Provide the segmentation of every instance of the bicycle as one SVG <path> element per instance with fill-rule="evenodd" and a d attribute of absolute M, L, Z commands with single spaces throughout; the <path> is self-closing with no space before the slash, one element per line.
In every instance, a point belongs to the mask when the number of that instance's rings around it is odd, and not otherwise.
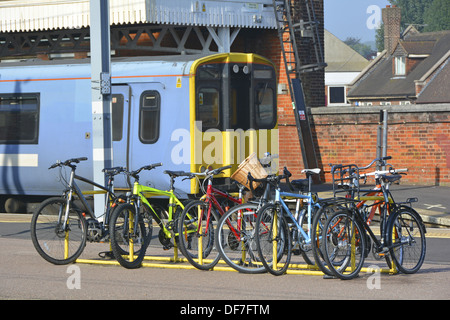
<path fill-rule="evenodd" d="M 147 248 L 150 243 L 153 232 L 153 218 L 158 225 L 160 229 L 158 236 L 160 242 L 165 250 L 175 247 L 178 235 L 177 228 L 177 223 L 178 217 L 184 208 L 183 202 L 175 196 L 174 187 L 175 178 L 182 176 L 187 176 L 191 173 L 180 171 L 163 171 L 170 176 L 170 187 L 168 191 L 161 190 L 139 184 L 139 173 L 143 170 L 151 170 L 162 165 L 162 163 L 156 163 L 151 165 L 147 165 L 129 173 L 129 176 L 134 177 L 133 192 L 129 195 L 127 203 L 121 204 L 114 212 L 111 218 L 111 246 L 114 256 L 123 267 L 131 269 L 140 267 L 144 258 Z M 146 198 L 161 197 L 168 198 L 168 209 L 167 211 L 159 205 L 152 203 Z M 141 238 L 137 224 L 143 221 L 145 224 L 147 233 L 145 237 Z M 135 244 L 140 247 L 139 253 L 134 251 Z M 130 252 L 124 256 L 123 251 Z"/>
<path fill-rule="evenodd" d="M 253 187 L 254 182 L 262 183 L 259 190 L 264 190 L 262 195 L 240 205 L 233 207 L 224 214 L 219 221 L 217 228 L 216 246 L 223 260 L 232 268 L 242 273 L 251 274 L 262 273 L 267 272 L 258 255 L 256 245 L 256 221 L 258 212 L 272 197 L 273 185 L 277 179 L 276 175 L 269 175 L 265 178 L 258 180 L 252 177 L 251 172 L 248 172 L 248 178 L 251 193 L 255 194 Z"/>
<path fill-rule="evenodd" d="M 291 175 L 285 167 L 283 175 L 278 176 L 276 180 L 277 184 L 275 191 L 275 201 L 267 204 L 258 212 L 258 216 L 256 222 L 256 240 L 258 255 L 266 270 L 275 275 L 280 275 L 286 272 L 294 249 L 297 245 L 296 253 L 301 253 L 307 264 L 313 264 L 308 255 L 311 251 L 311 242 L 314 231 L 311 227 L 311 220 L 316 211 L 320 209 L 321 205 L 317 196 L 312 194 L 311 190 L 312 176 L 320 173 L 320 169 L 306 169 L 302 171 L 307 174 L 307 179 L 300 179 L 289 183 L 289 178 Z M 299 203 L 306 202 L 306 207 L 301 210 L 298 204 L 294 215 L 286 203 L 286 198 L 294 199 Z M 294 191 L 293 185 L 301 192 L 308 188 L 307 194 L 286 192 L 281 190 L 280 183 L 284 178 L 291 190 Z"/>
<path fill-rule="evenodd" d="M 333 177 L 333 189 L 334 197 L 330 199 L 321 199 L 322 207 L 314 216 L 312 224 L 312 229 L 316 231 L 313 233 L 312 250 L 314 257 L 314 261 L 321 271 L 327 276 L 334 277 L 334 273 L 329 270 L 321 249 L 321 244 L 323 227 L 330 216 L 336 211 L 345 209 L 348 205 L 348 199 L 354 198 L 354 189 L 347 183 L 341 183 L 345 178 L 340 177 L 343 176 L 345 166 L 341 165 L 329 165 L 332 166 L 331 172 Z M 363 195 L 357 197 L 358 202 L 356 202 L 355 207 L 362 212 L 368 225 L 370 225 L 374 217 L 377 212 L 381 215 L 384 198 L 381 189 L 381 185 L 377 184 L 373 189 L 364 191 Z M 398 173 L 407 171 L 407 169 L 397 169 L 394 171 L 390 170 L 376 171 L 380 174 L 393 172 Z M 358 168 L 361 170 L 365 170 L 371 167 L 376 161 L 375 159 L 372 163 L 365 167 Z M 385 258 L 388 265 L 391 265 L 389 256 L 385 254 Z M 374 257 L 378 260 L 383 257 L 373 252 Z M 375 175 L 376 172 L 364 174 L 364 177 Z M 346 196 L 342 197 L 337 196 L 339 192 L 344 192 Z M 336 185 L 343 190 L 337 191 Z M 335 174 L 340 172 L 337 179 Z M 369 200 L 372 204 L 367 204 Z M 388 160 L 387 156 L 384 160 Z"/>
<path fill-rule="evenodd" d="M 225 201 L 232 205 L 238 205 L 242 203 L 242 195 L 243 187 L 239 186 L 239 196 L 236 198 L 225 192 L 213 187 L 213 181 L 214 177 L 232 166 L 225 166 L 211 170 L 207 170 L 202 173 L 190 173 L 189 178 L 204 178 L 203 183 L 201 184 L 204 194 L 199 200 L 193 201 L 184 208 L 179 220 L 179 246 L 181 251 L 188 261 L 199 270 L 211 270 L 219 261 L 221 256 L 215 244 L 215 238 L 218 222 L 227 210 L 219 201 Z M 206 191 L 204 186 L 206 184 Z"/>
<path fill-rule="evenodd" d="M 233 174 L 234 178 L 243 189 L 243 185 L 247 186 L 251 198 L 247 202 L 229 209 L 220 219 L 217 227 L 216 246 L 223 260 L 231 267 L 237 271 L 249 274 L 267 272 L 259 259 L 256 247 L 256 238 L 255 234 L 256 220 L 258 210 L 272 198 L 273 189 L 272 185 L 277 176 L 273 174 L 272 161 L 279 157 L 266 152 L 263 158 L 258 160 L 268 175 L 264 178 L 258 181 L 251 175 L 256 165 L 243 169 L 243 165 L 247 162 L 247 158 L 240 166 L 243 174 Z M 263 175 L 262 171 L 258 169 L 258 174 Z"/>
<path fill-rule="evenodd" d="M 68 185 L 61 197 L 53 197 L 45 200 L 33 214 L 31 222 L 31 239 L 36 250 L 44 259 L 53 264 L 60 265 L 72 263 L 80 256 L 84 249 L 87 241 L 94 242 L 107 241 L 109 236 L 109 222 L 113 210 L 123 199 L 113 192 L 114 176 L 125 171 L 122 167 L 103 169 L 108 182 L 106 187 L 80 176 L 76 175 L 76 164 L 87 160 L 86 156 L 57 162 L 49 167 L 49 169 L 70 167 L 70 176 L 68 182 L 60 172 L 61 179 Z M 99 221 L 95 216 L 93 210 L 75 180 L 79 180 L 101 189 L 100 191 L 87 192 L 91 194 L 106 193 L 105 210 L 102 216 L 104 221 Z M 81 202 L 81 209 L 74 202 L 76 196 Z"/>
<path fill-rule="evenodd" d="M 375 171 L 373 174 L 382 194 L 384 199 L 380 219 L 380 239 L 378 239 L 363 215 L 363 211 L 359 210 L 355 204 L 357 200 L 349 199 L 347 208 L 337 212 L 328 218 L 323 230 L 322 237 L 323 241 L 321 245 L 325 260 L 330 271 L 337 277 L 344 280 L 353 279 L 358 275 L 371 248 L 374 254 L 385 258 L 389 268 L 393 268 L 389 258 L 392 258 L 395 268 L 404 273 L 414 273 L 418 271 L 423 263 L 426 251 L 425 227 L 419 214 L 410 205 L 418 199 L 410 198 L 405 202 L 399 203 L 395 202 L 389 188 L 391 184 L 400 180 L 402 176 L 391 167 L 388 174 L 382 171 Z M 359 193 L 359 179 L 368 175 L 360 175 L 360 169 L 355 165 L 348 165 L 344 171 L 342 165 L 339 169 L 343 172 L 342 177 L 349 182 L 349 187 Z M 376 162 L 382 167 L 386 166 L 385 161 L 392 157 L 385 157 L 373 160 L 369 167 Z"/>

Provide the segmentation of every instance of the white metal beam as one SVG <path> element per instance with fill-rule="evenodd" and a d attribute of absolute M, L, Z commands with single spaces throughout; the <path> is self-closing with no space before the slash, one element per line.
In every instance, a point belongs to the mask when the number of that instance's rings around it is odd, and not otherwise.
<path fill-rule="evenodd" d="M 104 186 L 105 183 L 103 168 L 112 167 L 113 159 L 112 131 L 111 120 L 111 74 L 110 41 L 109 6 L 109 0 L 90 0 L 91 4 L 90 9 L 90 22 L 91 26 L 90 30 L 91 66 L 92 119 L 92 128 L 93 150 L 92 156 L 93 162 L 93 181 Z M 97 218 L 103 215 L 105 200 L 105 195 L 94 195 L 94 211 Z"/>

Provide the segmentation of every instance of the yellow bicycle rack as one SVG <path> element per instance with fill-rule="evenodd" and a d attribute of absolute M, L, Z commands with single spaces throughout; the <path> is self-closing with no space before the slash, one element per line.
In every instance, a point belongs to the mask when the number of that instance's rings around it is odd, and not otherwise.
<path fill-rule="evenodd" d="M 172 256 L 156 255 L 149 255 L 145 256 L 141 267 L 155 268 L 178 269 L 197 269 L 190 264 L 186 258 L 179 257 L 177 245 L 175 241 Z M 301 275 L 324 276 L 323 272 L 315 265 L 311 265 L 299 263 L 290 263 L 285 274 L 296 275 Z M 83 264 L 112 265 L 121 265 L 115 260 L 109 260 L 96 258 L 94 259 L 89 259 L 79 258 L 74 262 Z M 377 271 L 381 273 L 394 274 L 398 272 L 392 260 L 392 269 L 384 268 L 374 269 L 369 267 L 361 269 L 361 272 L 371 273 Z M 227 265 L 224 260 L 219 260 L 219 263 L 211 270 L 218 271 L 229 271 L 238 272 Z M 379 196 L 363 196 L 358 199 L 364 201 L 384 201 L 384 198 Z M 206 263 L 210 263 L 211 261 L 200 256 L 198 260 L 200 264 Z M 274 244 L 274 261 L 276 261 L 277 244 L 275 240 Z M 82 194 L 96 194 L 104 191 L 86 191 Z M 352 262 L 348 268 L 354 267 L 354 248 L 353 250 L 351 260 Z M 66 235 L 65 247 L 66 253 L 68 250 L 68 235 Z M 199 236 L 199 252 L 202 252 L 202 240 Z M 132 243 L 130 246 L 130 255 L 134 254 Z M 353 236 L 352 242 L 354 245 L 355 240 Z"/>

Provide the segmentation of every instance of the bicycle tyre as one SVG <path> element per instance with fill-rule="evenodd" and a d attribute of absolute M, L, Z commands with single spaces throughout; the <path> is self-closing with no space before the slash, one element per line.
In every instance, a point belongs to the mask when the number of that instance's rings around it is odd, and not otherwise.
<path fill-rule="evenodd" d="M 64 265 L 74 262 L 81 254 L 85 248 L 87 236 L 87 229 L 86 220 L 79 209 L 72 205 L 69 212 L 69 225 L 66 232 L 61 231 L 59 227 L 58 217 L 60 212 L 62 213 L 62 218 L 64 218 L 66 203 L 66 198 L 50 198 L 42 202 L 42 203 L 32 216 L 30 231 L 33 244 L 40 256 L 50 263 L 57 265 Z"/>
<path fill-rule="evenodd" d="M 239 272 L 247 274 L 254 274 L 267 272 L 258 255 L 255 236 L 256 228 L 257 210 L 260 206 L 255 203 L 246 203 L 234 207 L 227 211 L 220 219 L 217 227 L 216 246 L 222 259 L 232 268 Z"/>
<path fill-rule="evenodd" d="M 313 237 L 312 232 L 311 233 L 310 231 L 311 241 L 309 244 L 304 245 L 300 245 L 300 243 L 299 242 L 299 247 L 300 255 L 301 253 L 303 259 L 307 265 L 313 266 L 315 265 L 312 245 Z M 317 207 L 312 207 L 311 210 L 311 224 L 309 227 L 308 224 L 308 215 L 307 208 L 304 209 L 305 211 L 302 215 L 299 223 L 302 228 L 304 232 L 308 234 L 308 229 L 311 228 L 311 232 L 313 230 L 312 227 L 312 223 L 319 210 Z M 298 234 L 297 238 L 299 238 L 300 242 L 303 242 L 303 238 Z"/>
<path fill-rule="evenodd" d="M 141 265 L 151 238 L 152 220 L 151 216 L 148 211 L 148 209 L 137 215 L 136 210 L 134 205 L 125 202 L 115 209 L 111 217 L 110 226 L 110 236 L 111 248 L 114 256 L 120 265 L 128 269 L 132 269 L 139 268 Z M 134 219 L 139 218 L 138 226 L 139 224 L 138 231 L 134 233 Z M 131 250 L 133 254 L 130 254 Z"/>
<path fill-rule="evenodd" d="M 321 244 L 324 257 L 330 271 L 337 277 L 343 280 L 349 280 L 357 277 L 364 263 L 365 257 L 365 248 L 366 234 L 364 229 L 355 218 L 353 212 L 349 210 L 341 210 L 330 216 L 325 225 L 323 231 Z M 350 267 L 350 272 L 346 271 Z"/>
<path fill-rule="evenodd" d="M 279 210 L 275 204 L 267 204 L 261 208 L 258 214 L 256 227 L 257 247 L 259 257 L 267 271 L 276 276 L 284 274 L 288 268 L 292 252 L 290 233 L 287 221 L 284 216 L 280 214 Z M 276 217 L 278 222 L 274 223 Z M 276 263 L 273 263 L 276 257 Z"/>
<path fill-rule="evenodd" d="M 321 245 L 323 229 L 324 226 L 329 217 L 333 214 L 334 210 L 332 206 L 324 206 L 317 211 L 313 217 L 311 228 L 311 239 L 312 249 L 315 265 L 326 275 L 331 276 L 335 275 L 329 269 L 324 257 L 324 255 L 321 250 Z"/>
<path fill-rule="evenodd" d="M 215 245 L 215 237 L 216 227 L 220 219 L 220 217 L 211 203 L 211 214 L 208 222 L 208 211 L 209 203 L 200 200 L 190 202 L 184 209 L 179 218 L 178 235 L 178 246 L 185 257 L 195 268 L 202 270 L 211 270 L 217 264 L 220 259 L 220 254 Z M 198 231 L 198 222 L 201 216 L 200 234 Z M 201 234 L 201 243 L 199 239 Z M 199 247 L 201 244 L 201 250 Z"/>
<path fill-rule="evenodd" d="M 401 272 L 407 274 L 412 274 L 417 272 L 421 267 L 424 261 L 426 253 L 426 240 L 425 236 L 426 230 L 421 218 L 414 210 L 408 207 L 399 207 L 390 217 L 388 221 L 387 234 L 388 247 L 390 248 L 390 254 L 397 269 Z"/>

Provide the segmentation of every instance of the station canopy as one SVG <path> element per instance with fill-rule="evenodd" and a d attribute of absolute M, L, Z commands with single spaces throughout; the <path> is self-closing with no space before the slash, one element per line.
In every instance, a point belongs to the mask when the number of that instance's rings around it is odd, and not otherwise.
<path fill-rule="evenodd" d="M 248 1 L 228 0 L 109 0 L 111 25 L 147 24 L 183 25 L 221 27 L 257 28 L 275 28 L 276 24 L 272 0 L 252 0 Z M 0 32 L 27 32 L 45 30 L 85 28 L 89 26 L 90 0 L 9 0 L 0 2 Z"/>

